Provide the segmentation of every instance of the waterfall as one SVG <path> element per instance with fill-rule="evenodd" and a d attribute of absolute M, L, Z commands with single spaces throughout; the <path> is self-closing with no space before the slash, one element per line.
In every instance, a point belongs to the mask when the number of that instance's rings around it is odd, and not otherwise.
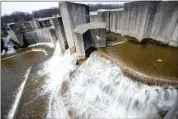
<path fill-rule="evenodd" d="M 4 46 L 2 46 L 8 48 L 8 51 L 6 52 L 3 50 L 2 55 L 6 54 L 4 53 L 9 54 L 11 54 L 16 52 L 16 51 L 13 46 L 14 46 L 13 42 L 9 39 L 11 39 L 9 35 L 6 39 L 6 37 L 2 37 L 3 43 L 4 41 Z"/>
<path fill-rule="evenodd" d="M 47 114 L 47 118 L 70 118 L 70 116 L 73 118 L 157 118 L 160 111 L 166 111 L 170 109 L 176 101 L 177 97 L 177 91 L 174 87 L 170 86 L 165 87 L 157 86 L 150 86 L 133 80 L 123 75 L 120 68 L 119 64 L 117 64 L 100 56 L 100 54 L 96 52 L 92 53 L 88 59 L 79 67 L 76 64 L 77 58 L 76 54 L 70 55 L 69 49 L 63 54 L 61 54 L 58 42 L 56 45 L 56 49 L 52 57 L 49 61 L 44 63 L 44 70 L 38 72 L 39 75 L 48 74 L 48 79 L 44 82 L 42 94 L 46 93 L 49 94 L 48 105 L 46 110 Z M 68 82 L 68 88 L 62 96 L 61 93 L 63 82 Z"/>
<path fill-rule="evenodd" d="M 134 81 L 127 77 L 122 74 L 121 70 L 119 65 L 112 62 L 102 57 L 96 52 L 91 54 L 91 55 L 84 64 L 75 71 L 70 77 L 69 86 L 66 92 L 63 97 L 65 106 L 66 106 L 68 111 L 70 111 L 72 118 L 79 118 L 77 117 L 84 118 L 158 118 L 158 110 L 168 110 L 172 107 L 175 102 L 177 98 L 177 90 L 170 86 L 167 87 L 151 86 Z"/>
<path fill-rule="evenodd" d="M 53 35 L 54 29 L 48 28 L 44 29 L 40 29 L 28 32 L 27 32 L 24 34 L 26 39 L 27 39 L 28 43 L 31 45 L 39 43 L 51 43 L 55 44 L 56 40 L 55 35 L 54 33 Z"/>
<path fill-rule="evenodd" d="M 45 83 L 42 87 L 43 91 L 40 93 L 45 94 L 49 94 L 48 103 L 48 108 L 46 109 L 47 115 L 46 119 L 47 118 L 68 118 L 67 110 L 66 109 L 61 98 L 62 98 L 59 94 L 60 92 L 62 83 L 65 78 L 69 76 L 67 75 L 78 67 L 76 66 L 77 58 L 76 54 L 70 55 L 70 53 L 69 49 L 63 54 L 61 54 L 60 47 L 58 43 L 57 41 L 56 46 L 56 47 L 52 57 L 48 61 L 43 64 L 43 66 L 45 70 L 39 70 L 38 73 L 40 75 L 48 74 L 48 77 L 45 82 Z"/>

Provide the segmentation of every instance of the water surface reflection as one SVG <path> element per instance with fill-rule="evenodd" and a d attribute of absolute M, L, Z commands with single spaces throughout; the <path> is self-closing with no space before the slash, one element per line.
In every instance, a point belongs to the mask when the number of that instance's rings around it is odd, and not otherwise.
<path fill-rule="evenodd" d="M 178 80 L 178 48 L 165 47 L 161 46 L 151 45 L 141 45 L 128 42 L 123 43 L 118 45 L 110 46 L 102 48 L 99 48 L 99 51 L 108 55 L 121 62 L 125 65 L 129 67 L 147 75 L 155 77 L 166 78 L 176 80 Z M 107 40 L 114 41 L 116 42 L 125 40 L 125 37 L 123 37 L 113 33 L 109 33 L 111 34 L 107 34 Z"/>

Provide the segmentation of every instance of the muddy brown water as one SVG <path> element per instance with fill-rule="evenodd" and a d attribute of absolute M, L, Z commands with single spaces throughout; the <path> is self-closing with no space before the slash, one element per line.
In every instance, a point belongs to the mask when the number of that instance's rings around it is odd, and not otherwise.
<path fill-rule="evenodd" d="M 143 45 L 127 42 L 124 43 L 112 46 L 105 47 L 103 48 L 99 48 L 99 50 L 100 52 L 112 57 L 112 58 L 116 59 L 120 62 L 127 66 L 132 68 L 133 69 L 146 75 L 155 77 L 164 78 L 175 80 L 178 80 L 178 48 L 166 47 L 148 44 L 149 45 Z M 114 42 L 118 42 L 126 40 L 126 38 L 117 34 L 113 33 L 108 33 L 107 36 L 107 40 L 110 41 Z"/>
<path fill-rule="evenodd" d="M 42 93 L 43 91 L 43 85 L 44 85 L 46 80 L 49 79 L 48 71 L 47 73 L 45 70 L 46 67 L 44 66 L 46 62 L 48 62 L 53 54 L 54 53 L 54 49 L 49 49 L 49 48 L 45 50 L 48 52 L 48 56 L 42 61 L 37 63 L 38 64 L 33 65 L 32 69 L 31 67 L 31 71 L 29 74 L 28 79 L 25 86 L 23 95 L 22 95 L 20 103 L 18 109 L 17 113 L 15 116 L 16 119 L 32 118 L 37 119 L 43 119 L 47 116 L 47 112 L 48 106 L 47 108 L 49 101 L 49 94 L 47 93 Z M 42 73 L 39 73 L 40 72 Z"/>
<path fill-rule="evenodd" d="M 21 53 L 15 56 L 15 55 L 9 58 L 2 60 L 1 61 L 1 118 L 7 118 L 8 113 L 10 110 L 14 102 L 17 91 L 21 84 L 24 80 L 25 79 L 25 75 L 27 72 L 28 68 L 35 64 L 41 60 L 45 60 L 43 59 L 46 58 L 45 53 L 41 51 L 30 51 L 30 53 L 28 49 L 28 52 Z M 53 50 L 48 50 L 51 52 L 47 52 L 49 53 L 53 52 L 52 51 Z M 26 51 L 25 48 L 24 51 Z"/>
<path fill-rule="evenodd" d="M 45 62 L 41 62 L 34 66 L 33 66 L 27 80 L 26 85 L 24 89 L 24 92 L 21 99 L 18 109 L 18 111 L 15 117 L 17 119 L 33 118 L 38 119 L 44 119 L 46 116 L 46 112 L 45 114 L 47 108 L 48 98 L 48 94 L 42 95 L 44 94 L 41 94 L 42 87 L 44 83 L 45 79 L 49 78 L 48 77 L 46 74 L 42 75 L 39 75 L 37 71 L 44 70 L 43 63 Z"/>

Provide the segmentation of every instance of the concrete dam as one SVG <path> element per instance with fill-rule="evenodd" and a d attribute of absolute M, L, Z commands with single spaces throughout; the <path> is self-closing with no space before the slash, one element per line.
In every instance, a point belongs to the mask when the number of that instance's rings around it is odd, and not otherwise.
<path fill-rule="evenodd" d="M 2 92 L 3 96 L 2 107 L 2 118 L 15 118 L 19 119 L 30 118 L 36 118 L 40 119 L 45 118 L 141 118 L 166 119 L 171 118 L 176 119 L 178 114 L 178 71 L 177 73 L 178 64 L 178 2 L 169 2 L 165 1 L 147 2 L 139 1 L 124 3 L 123 7 L 116 9 L 103 9 L 93 12 L 89 12 L 89 6 L 80 3 L 64 2 L 59 2 L 60 16 L 55 15 L 54 17 L 34 19 L 20 23 L 14 23 L 8 24 L 9 30 L 8 32 L 11 37 L 19 46 L 22 50 L 17 50 L 11 55 L 3 56 L 2 63 Z"/>
<path fill-rule="evenodd" d="M 167 44 L 174 47 L 178 47 L 178 36 L 177 32 L 178 30 L 178 26 L 177 17 L 178 11 L 177 6 L 178 8 L 178 3 L 176 2 L 150 2 L 138 1 L 140 2 L 135 2 L 125 3 L 123 9 L 119 9 L 114 11 L 98 11 L 98 15 L 93 15 L 92 17 L 92 21 L 102 21 L 106 22 L 107 26 L 107 31 L 110 32 L 118 33 L 122 35 L 128 35 L 128 36 L 136 38 L 139 42 L 143 41 L 146 39 L 152 39 L 156 41 L 160 42 L 164 44 Z"/>

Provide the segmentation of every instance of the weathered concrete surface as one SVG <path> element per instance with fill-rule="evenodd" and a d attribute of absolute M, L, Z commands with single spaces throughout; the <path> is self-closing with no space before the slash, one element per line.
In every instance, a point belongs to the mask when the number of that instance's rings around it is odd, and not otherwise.
<path fill-rule="evenodd" d="M 38 23 L 39 22 L 41 28 L 43 28 L 52 27 L 53 23 L 52 21 L 53 17 L 48 17 L 44 18 L 37 19 Z"/>
<path fill-rule="evenodd" d="M 28 31 L 33 30 L 33 27 L 31 22 L 29 21 L 25 22 L 20 25 L 23 26 L 24 29 L 22 30 Z"/>
<path fill-rule="evenodd" d="M 24 33 L 24 37 L 27 41 L 29 44 L 30 45 L 38 43 L 51 43 L 55 44 L 56 39 L 55 30 L 52 28 L 48 28 L 44 29 L 36 29 L 36 30 Z"/>
<path fill-rule="evenodd" d="M 106 22 L 106 31 L 109 32 L 110 31 L 109 27 L 110 19 L 109 21 L 110 16 L 110 12 L 108 11 L 98 11 L 98 14 L 101 19 L 101 22 Z"/>
<path fill-rule="evenodd" d="M 21 45 L 21 46 L 26 47 L 26 46 L 38 43 L 53 43 L 55 46 L 56 36 L 56 30 L 55 32 L 54 27 L 49 27 L 41 29 L 39 28 L 41 28 L 39 22 L 39 20 L 35 20 L 35 19 L 31 21 L 27 21 L 22 23 L 14 23 L 8 24 L 8 26 L 10 29 L 8 33 L 9 33 L 10 36 L 11 34 L 12 39 Z M 49 18 L 46 20 L 49 20 L 48 22 L 50 23 L 50 26 L 53 25 L 53 22 L 51 18 L 50 21 Z M 43 19 L 45 20 L 47 19 Z"/>
<path fill-rule="evenodd" d="M 105 22 L 101 22 L 93 23 L 95 22 L 91 23 L 90 23 L 77 26 L 74 30 L 74 31 L 77 35 L 76 34 L 77 38 L 76 41 L 77 39 L 77 41 L 75 45 L 78 50 L 77 49 L 78 56 L 79 54 L 79 59 L 85 59 L 85 52 L 88 48 L 93 47 L 97 48 L 98 47 L 106 47 L 106 24 Z"/>
<path fill-rule="evenodd" d="M 16 36 L 12 30 L 7 31 L 8 33 L 14 41 L 20 44 L 20 43 Z"/>
<path fill-rule="evenodd" d="M 168 1 L 158 2 L 160 1 L 154 2 L 137 1 L 135 2 L 125 3 L 124 6 L 124 10 L 122 11 L 114 12 L 110 12 L 110 31 L 112 32 L 119 33 L 123 35 L 126 35 L 134 37 L 140 41 L 141 41 L 146 38 L 151 38 L 157 41 L 161 41 L 162 43 L 167 44 L 171 46 L 178 47 L 178 2 L 174 1 Z"/>
<path fill-rule="evenodd" d="M 96 23 L 89 23 L 81 25 L 79 25 L 73 30 L 75 33 L 79 33 L 82 34 L 86 32 L 87 30 L 94 29 L 102 28 L 106 28 L 106 23 L 104 22 L 96 22 L 98 23 L 94 22 Z"/>
<path fill-rule="evenodd" d="M 9 29 L 10 29 L 9 33 L 11 34 L 8 34 L 12 36 L 10 37 L 12 37 L 14 41 L 18 42 L 21 46 L 26 45 L 24 41 L 23 36 L 22 29 L 21 31 L 20 25 L 17 25 L 14 23 L 10 24 L 8 24 Z"/>
<path fill-rule="evenodd" d="M 90 12 L 90 22 L 101 22 L 99 15 L 98 17 L 98 12 L 96 11 L 92 11 L 94 12 Z"/>
<path fill-rule="evenodd" d="M 89 7 L 87 5 L 74 3 L 68 2 L 60 2 L 59 5 L 60 11 L 62 18 L 63 23 L 65 30 L 67 40 L 70 50 L 71 54 L 72 53 L 76 51 L 74 50 L 79 51 L 81 50 L 76 47 L 75 48 L 75 44 L 78 44 L 77 34 L 73 31 L 76 27 L 77 26 L 83 24 L 88 23 L 90 22 L 89 13 Z"/>
<path fill-rule="evenodd" d="M 39 21 L 35 19 L 34 19 L 30 21 L 33 29 L 36 29 L 41 28 L 40 25 Z"/>
<path fill-rule="evenodd" d="M 102 47 L 106 47 L 106 27 L 104 28 L 90 29 L 91 34 L 93 43 L 93 47 L 97 47 L 95 48 Z"/>
<path fill-rule="evenodd" d="M 123 9 L 124 8 L 120 8 L 118 9 L 100 9 L 94 12 L 90 12 L 90 22 L 106 22 L 106 31 L 109 32 L 110 32 L 110 12 L 122 11 Z"/>
<path fill-rule="evenodd" d="M 61 50 L 61 52 L 64 52 L 66 49 L 67 44 L 68 46 L 67 42 L 66 35 L 65 33 L 63 24 L 62 19 L 61 17 L 56 17 L 58 18 L 53 18 L 52 20 L 56 33 L 56 37 L 57 35 L 58 40 Z"/>
<path fill-rule="evenodd" d="M 95 11 L 95 14 L 91 14 L 90 17 L 90 21 L 93 22 L 106 22 L 106 31 L 109 32 L 110 31 L 109 28 L 110 28 L 109 25 L 110 25 L 109 22 L 110 24 L 109 20 L 110 16 L 109 18 L 110 15 L 110 12 L 108 11 Z"/>

